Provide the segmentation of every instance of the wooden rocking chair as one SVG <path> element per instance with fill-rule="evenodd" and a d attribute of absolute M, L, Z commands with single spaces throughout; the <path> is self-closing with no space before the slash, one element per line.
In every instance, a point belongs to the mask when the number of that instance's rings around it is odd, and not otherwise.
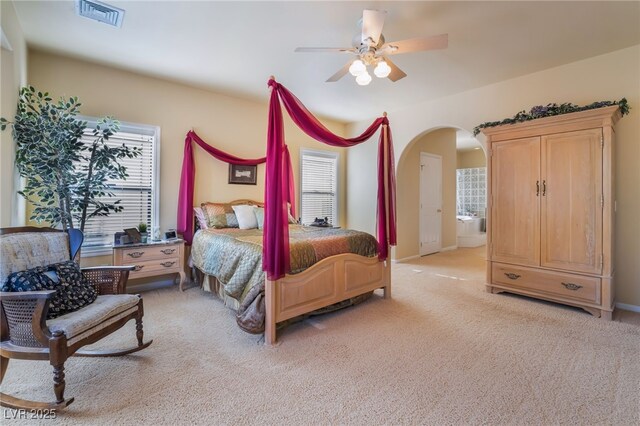
<path fill-rule="evenodd" d="M 64 364 L 69 356 L 120 356 L 139 351 L 149 346 L 153 340 L 143 343 L 143 302 L 140 295 L 126 295 L 126 285 L 129 273 L 134 267 L 103 267 L 83 268 L 82 272 L 88 280 L 98 291 L 98 299 L 77 311 L 47 321 L 49 300 L 55 294 L 55 290 L 16 292 L 0 292 L 1 335 L 0 348 L 0 384 L 4 377 L 10 359 L 37 360 L 48 360 L 53 367 L 55 402 L 48 403 L 24 400 L 0 392 L 0 406 L 16 409 L 61 409 L 73 402 L 74 398 L 64 399 L 65 381 Z M 61 231 L 49 228 L 23 227 L 0 229 L 0 279 L 4 281 L 10 273 L 74 259 L 83 241 L 83 235 L 79 230 Z M 79 351 L 81 347 L 94 343 L 117 330 L 131 319 L 136 321 L 137 346 L 125 350 L 111 351 Z"/>

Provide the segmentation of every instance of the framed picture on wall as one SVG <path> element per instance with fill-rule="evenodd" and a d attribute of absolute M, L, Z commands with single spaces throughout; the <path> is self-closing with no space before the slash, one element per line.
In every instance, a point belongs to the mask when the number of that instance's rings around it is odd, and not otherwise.
<path fill-rule="evenodd" d="M 257 181 L 257 165 L 251 165 L 247 166 L 243 165 L 237 165 L 229 164 L 229 184 L 237 184 L 256 185 Z"/>

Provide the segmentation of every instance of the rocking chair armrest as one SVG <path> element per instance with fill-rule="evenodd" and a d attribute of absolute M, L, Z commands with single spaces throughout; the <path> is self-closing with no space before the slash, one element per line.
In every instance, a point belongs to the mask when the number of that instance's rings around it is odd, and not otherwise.
<path fill-rule="evenodd" d="M 84 272 L 87 271 L 101 270 L 110 271 L 131 271 L 135 270 L 135 265 L 126 265 L 124 266 L 104 266 L 84 267 L 80 269 Z"/>
<path fill-rule="evenodd" d="M 19 300 L 42 299 L 51 299 L 56 292 L 56 290 L 42 290 L 40 291 L 35 291 L 13 292 L 0 292 L 0 299 L 5 300 Z"/>
<path fill-rule="evenodd" d="M 116 294 L 126 294 L 126 286 L 129 274 L 129 272 L 134 270 L 136 266 L 100 266 L 96 267 L 87 267 L 81 269 L 84 275 L 87 279 L 96 289 L 99 295 Z"/>

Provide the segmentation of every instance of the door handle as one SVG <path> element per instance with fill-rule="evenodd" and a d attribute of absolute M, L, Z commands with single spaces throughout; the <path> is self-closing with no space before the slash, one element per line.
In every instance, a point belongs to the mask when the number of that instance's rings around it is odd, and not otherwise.
<path fill-rule="evenodd" d="M 539 196 L 540 190 L 540 183 L 538 179 L 536 182 L 536 196 Z"/>
<path fill-rule="evenodd" d="M 437 212 L 440 213 L 443 211 L 441 209 L 437 209 Z"/>
<path fill-rule="evenodd" d="M 542 185 L 543 189 L 542 194 L 544 196 L 546 196 L 546 180 L 543 180 Z"/>

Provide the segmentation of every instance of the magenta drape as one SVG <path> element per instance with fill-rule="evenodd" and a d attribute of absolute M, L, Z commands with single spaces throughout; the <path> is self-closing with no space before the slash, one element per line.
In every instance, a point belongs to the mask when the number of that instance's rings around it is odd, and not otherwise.
<path fill-rule="evenodd" d="M 291 164 L 291 160 L 289 151 L 287 146 L 285 143 L 284 148 L 284 161 L 283 166 L 288 169 L 288 173 L 286 169 L 283 175 L 287 180 L 286 185 L 288 188 L 288 196 L 287 200 L 290 206 L 290 211 L 291 215 L 295 218 L 296 217 L 295 198 L 295 181 L 293 175 L 293 170 Z"/>
<path fill-rule="evenodd" d="M 195 174 L 195 164 L 193 154 L 193 143 L 195 143 L 210 155 L 219 160 L 227 163 L 239 165 L 258 165 L 266 162 L 266 157 L 254 159 L 243 159 L 224 152 L 207 144 L 193 131 L 189 131 L 185 137 L 184 153 L 179 192 L 177 224 L 177 231 L 182 234 L 185 240 L 189 245 L 192 241 L 193 235 L 193 205 Z M 295 185 L 292 173 L 289 154 L 287 149 L 282 167 L 287 173 L 287 180 L 283 179 L 284 183 L 288 186 L 287 200 L 291 203 L 291 212 L 295 217 Z"/>
<path fill-rule="evenodd" d="M 275 280 L 284 276 L 289 270 L 288 230 L 286 212 L 286 201 L 287 195 L 285 182 L 288 171 L 283 167 L 283 157 L 286 150 L 280 101 L 298 127 L 311 137 L 319 141 L 333 146 L 344 147 L 354 146 L 367 140 L 382 126 L 383 130 L 379 139 L 377 218 L 377 233 L 379 260 L 385 260 L 388 256 L 388 245 L 396 245 L 395 185 L 394 160 L 391 133 L 387 116 L 378 118 L 359 136 L 352 138 L 344 138 L 334 134 L 318 121 L 294 95 L 272 78 L 268 83 L 271 90 L 267 142 L 267 152 L 265 202 L 265 224 L 263 240 L 263 267 L 269 280 Z"/>

